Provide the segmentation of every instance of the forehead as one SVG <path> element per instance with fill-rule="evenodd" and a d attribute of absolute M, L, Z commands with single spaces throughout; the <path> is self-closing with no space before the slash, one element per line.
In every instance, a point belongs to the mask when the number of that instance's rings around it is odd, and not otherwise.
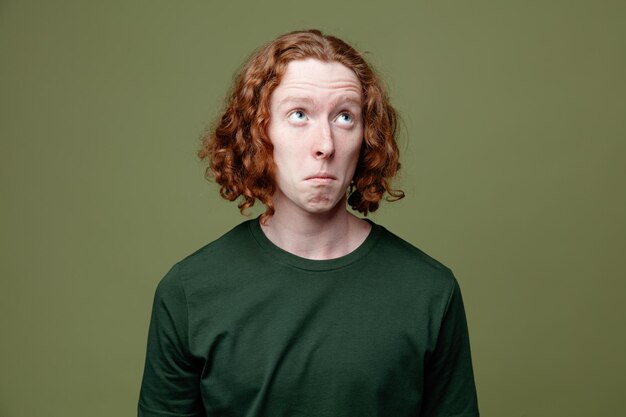
<path fill-rule="evenodd" d="M 272 101 L 280 100 L 289 97 L 317 98 L 321 97 L 344 98 L 353 101 L 361 101 L 362 91 L 361 83 L 354 72 L 343 64 L 336 62 L 325 62 L 315 59 L 298 60 L 289 62 L 280 82 L 272 94 Z"/>

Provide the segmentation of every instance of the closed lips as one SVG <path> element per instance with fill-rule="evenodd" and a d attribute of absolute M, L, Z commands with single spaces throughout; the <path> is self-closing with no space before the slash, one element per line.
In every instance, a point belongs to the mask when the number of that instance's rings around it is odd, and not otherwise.
<path fill-rule="evenodd" d="M 329 174 L 323 173 L 319 173 L 310 176 L 306 178 L 307 180 L 310 179 L 335 179 L 337 178 Z"/>

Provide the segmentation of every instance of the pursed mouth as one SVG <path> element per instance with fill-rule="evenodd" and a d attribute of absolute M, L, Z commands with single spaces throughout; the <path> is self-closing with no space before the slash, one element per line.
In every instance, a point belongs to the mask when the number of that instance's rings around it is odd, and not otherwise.
<path fill-rule="evenodd" d="M 321 173 L 317 173 L 319 174 L 316 174 L 306 177 L 305 180 L 334 180 L 338 179 L 334 176 L 329 174 Z"/>

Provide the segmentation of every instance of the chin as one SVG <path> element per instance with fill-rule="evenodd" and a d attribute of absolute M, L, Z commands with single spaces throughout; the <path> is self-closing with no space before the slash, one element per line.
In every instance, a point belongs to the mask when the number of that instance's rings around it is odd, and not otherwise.
<path fill-rule="evenodd" d="M 343 200 L 339 199 L 340 200 L 328 200 L 324 201 L 308 202 L 303 208 L 308 212 L 312 214 L 318 214 L 331 212 L 341 205 Z"/>

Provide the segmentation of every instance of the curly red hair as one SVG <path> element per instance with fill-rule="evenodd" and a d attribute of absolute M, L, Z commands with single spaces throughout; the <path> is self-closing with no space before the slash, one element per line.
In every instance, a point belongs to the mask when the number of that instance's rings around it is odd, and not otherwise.
<path fill-rule="evenodd" d="M 362 85 L 363 102 L 364 138 L 354 176 L 349 191 L 348 204 L 355 210 L 365 215 L 376 210 L 385 192 L 390 196 L 386 200 L 393 201 L 404 198 L 404 192 L 390 188 L 390 181 L 400 168 L 398 147 L 396 141 L 397 115 L 390 103 L 384 86 L 360 53 L 343 41 L 335 37 L 323 34 L 317 30 L 291 32 L 279 37 L 255 52 L 243 66 L 236 78 L 222 115 L 202 138 L 202 146 L 197 155 L 204 160 L 208 160 L 207 177 L 212 178 L 220 185 L 220 195 L 231 202 L 242 196 L 238 206 L 242 213 L 259 199 L 267 208 L 262 217 L 262 221 L 275 213 L 272 198 L 276 190 L 272 142 L 266 132 L 271 115 L 269 106 L 271 94 L 279 84 L 289 62 L 309 58 L 314 58 L 324 62 L 338 62 L 353 70 Z"/>

